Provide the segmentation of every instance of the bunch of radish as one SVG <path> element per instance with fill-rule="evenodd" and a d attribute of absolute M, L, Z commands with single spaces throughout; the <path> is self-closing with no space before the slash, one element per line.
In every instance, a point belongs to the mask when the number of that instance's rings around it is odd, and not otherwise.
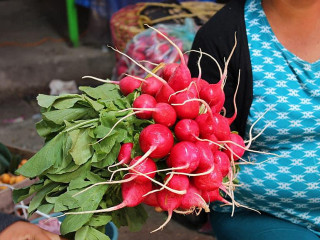
<path fill-rule="evenodd" d="M 215 201 L 234 206 L 238 204 L 233 199 L 233 193 L 237 162 L 248 148 L 241 136 L 230 130 L 230 125 L 235 118 L 237 111 L 230 119 L 224 116 L 225 109 L 223 107 L 225 99 L 223 89 L 227 73 L 226 69 L 232 53 L 227 60 L 223 72 L 220 68 L 221 80 L 215 84 L 210 84 L 201 78 L 201 68 L 198 78 L 192 78 L 184 57 L 178 46 L 160 32 L 156 31 L 179 51 L 180 63 L 172 63 L 162 64 L 159 71 L 152 71 L 141 65 L 137 61 L 126 55 L 132 61 L 144 70 L 149 75 L 145 78 L 129 75 L 116 82 L 112 81 L 100 80 L 112 84 L 119 84 L 120 90 L 124 96 L 136 91 L 136 97 L 131 108 L 121 110 L 129 113 L 115 124 L 116 125 L 128 116 L 134 115 L 138 118 L 149 119 L 152 123 L 141 131 L 139 139 L 139 147 L 144 154 L 139 156 L 132 156 L 133 143 L 123 143 L 118 156 L 118 163 L 108 167 L 108 171 L 113 172 L 109 181 L 97 183 L 76 194 L 79 194 L 99 184 L 121 184 L 123 202 L 110 208 L 91 211 L 68 213 L 69 214 L 97 213 L 114 211 L 124 207 L 133 207 L 143 203 L 155 207 L 158 211 L 168 211 L 168 219 L 156 231 L 163 228 L 169 221 L 173 212 L 187 214 L 202 210 L 209 211 L 208 203 Z M 122 180 L 113 181 L 113 177 L 121 172 L 124 176 Z M 113 128 L 105 135 L 107 136 L 112 133 Z M 229 202 L 221 196 L 228 196 Z"/>

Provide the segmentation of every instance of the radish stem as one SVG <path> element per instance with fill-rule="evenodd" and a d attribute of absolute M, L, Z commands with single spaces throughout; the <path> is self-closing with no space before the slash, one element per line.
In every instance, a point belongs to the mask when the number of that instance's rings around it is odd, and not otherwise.
<path fill-rule="evenodd" d="M 143 173 L 139 172 L 134 169 L 131 170 L 138 173 L 138 174 L 143 176 L 147 178 L 156 184 L 158 184 L 158 185 L 163 187 L 167 190 L 171 192 L 175 193 L 179 195 L 184 195 L 186 192 L 186 190 L 180 190 L 182 191 L 174 189 L 173 189 L 169 187 L 168 187 L 164 184 L 160 183 L 162 182 L 157 181 L 154 179 Z"/>
<path fill-rule="evenodd" d="M 165 222 L 158 228 L 150 232 L 151 233 L 153 233 L 157 231 L 162 230 L 164 226 L 168 224 L 172 217 L 172 211 L 168 211 L 168 216 Z"/>
<path fill-rule="evenodd" d="M 195 136 L 196 140 L 206 142 L 208 142 L 216 145 L 223 149 L 225 149 L 224 145 L 222 145 L 218 143 L 208 139 L 202 139 L 198 137 Z"/>
<path fill-rule="evenodd" d="M 139 77 L 132 75 L 126 73 L 125 76 L 128 76 L 133 78 L 142 82 L 146 82 L 146 80 L 140 77 Z"/>
<path fill-rule="evenodd" d="M 91 76 L 83 76 L 82 79 L 88 78 L 98 81 L 105 83 L 110 83 L 119 85 L 119 81 L 106 80 Z"/>
<path fill-rule="evenodd" d="M 126 57 L 132 61 L 134 63 L 147 72 L 151 75 L 158 79 L 160 81 L 164 84 L 167 84 L 167 82 L 163 79 L 145 67 L 140 64 L 136 61 L 126 54 L 122 52 L 117 49 L 113 48 L 114 47 L 109 46 L 111 49 L 120 54 Z"/>
<path fill-rule="evenodd" d="M 186 211 L 177 210 L 177 209 L 172 212 L 174 212 L 180 214 L 187 215 L 185 214 L 190 214 L 194 212 L 194 209 L 184 210 Z"/>
<path fill-rule="evenodd" d="M 214 57 L 209 54 L 208 53 L 197 50 L 189 50 L 187 51 L 186 52 L 186 53 L 191 52 L 203 53 L 202 54 L 207 56 L 213 60 L 216 64 L 218 68 L 220 75 L 220 80 L 222 77 L 222 70 L 218 62 Z"/>
<path fill-rule="evenodd" d="M 118 169 L 114 171 L 110 171 L 112 172 L 112 174 L 109 181 L 112 181 L 113 177 L 116 172 L 129 170 L 134 168 L 135 167 L 139 164 L 143 162 L 156 148 L 157 147 L 151 146 L 149 150 L 137 161 L 131 166 L 130 167 L 122 168 Z"/>
<path fill-rule="evenodd" d="M 230 126 L 232 123 L 235 119 L 237 115 L 237 111 L 236 98 L 238 90 L 238 89 L 240 82 L 240 71 L 239 69 L 238 80 L 237 85 L 234 95 L 233 99 L 234 109 L 234 113 L 232 117 L 228 118 L 228 122 Z"/>
<path fill-rule="evenodd" d="M 196 195 L 204 202 L 204 207 L 202 208 L 206 211 L 204 212 L 210 212 L 210 210 L 207 204 L 203 198 L 202 196 L 197 193 L 193 193 Z"/>
<path fill-rule="evenodd" d="M 144 195 L 143 194 L 144 197 L 150 194 L 163 190 L 165 187 L 163 186 L 167 186 L 167 185 L 172 178 L 173 176 L 172 172 L 171 174 L 166 180 L 161 188 L 150 191 Z"/>
<path fill-rule="evenodd" d="M 137 175 L 135 175 L 129 178 L 117 181 L 109 182 L 111 181 L 99 182 L 94 184 L 88 187 L 73 195 L 72 197 L 74 197 L 81 194 L 94 187 L 99 185 L 114 184 L 120 184 L 126 182 L 132 181 L 133 179 L 137 177 Z"/>
<path fill-rule="evenodd" d="M 100 120 L 96 118 L 97 119 L 93 119 L 86 121 L 82 122 L 76 125 L 64 130 L 63 132 L 66 132 L 73 131 L 73 130 L 78 128 L 84 125 L 91 123 L 97 122 Z"/>
<path fill-rule="evenodd" d="M 169 174 L 175 174 L 179 175 L 194 176 L 199 176 L 206 175 L 212 172 L 214 169 L 214 167 L 215 169 L 214 164 L 210 169 L 204 172 L 200 173 L 188 173 L 180 172 L 166 173 Z"/>
<path fill-rule="evenodd" d="M 144 111 L 136 111 L 138 112 L 133 112 L 123 117 L 117 121 L 109 131 L 104 137 L 100 139 L 96 142 L 93 144 L 96 144 L 100 142 L 110 135 L 114 129 L 119 123 L 129 117 L 131 117 L 131 116 L 136 114 L 137 113 L 141 113 Z"/>
<path fill-rule="evenodd" d="M 225 84 L 227 72 L 228 65 L 230 61 L 231 57 L 233 54 L 235 50 L 237 43 L 236 32 L 234 36 L 235 40 L 235 43 L 229 56 L 226 62 L 225 61 L 225 66 L 221 80 L 223 81 L 222 84 L 222 89 L 223 89 Z"/>

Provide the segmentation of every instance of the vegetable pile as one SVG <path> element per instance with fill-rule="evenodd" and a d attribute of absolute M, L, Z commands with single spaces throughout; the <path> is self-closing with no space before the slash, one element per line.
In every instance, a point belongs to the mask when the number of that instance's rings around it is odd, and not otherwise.
<path fill-rule="evenodd" d="M 146 68 L 154 68 L 154 64 L 175 62 L 179 60 L 179 55 L 173 46 L 162 36 L 152 29 L 147 29 L 136 35 L 127 43 L 124 53 L 136 60 L 142 62 Z M 190 49 L 196 32 L 198 28 L 190 18 L 186 18 L 183 24 L 157 24 L 156 28 L 164 34 L 179 47 L 181 51 L 186 51 Z M 115 67 L 113 79 L 121 79 L 125 73 L 145 78 L 146 72 L 138 66 L 134 64 L 126 57 L 118 54 L 118 59 Z M 187 58 L 188 54 L 183 56 Z"/>
<path fill-rule="evenodd" d="M 15 170 L 19 168 L 27 162 L 27 159 L 22 159 L 22 157 L 18 155 L 14 154 L 13 155 L 10 151 L 4 144 L 0 143 L 0 191 L 8 188 L 3 184 L 6 184 L 13 185 L 22 181 L 25 180 L 25 177 L 21 175 L 14 175 Z"/>
<path fill-rule="evenodd" d="M 201 78 L 201 70 L 198 78 L 192 78 L 181 51 L 179 50 L 180 63 L 161 64 L 156 68 L 150 71 L 131 58 L 138 65 L 149 74 L 145 79 L 127 75 L 118 82 L 109 81 L 97 87 L 79 87 L 83 94 L 68 94 L 57 96 L 39 95 L 37 99 L 40 106 L 43 119 L 36 125 L 38 133 L 47 140 L 45 146 L 19 169 L 18 173 L 30 178 L 38 177 L 39 181 L 32 186 L 14 191 L 14 201 L 20 201 L 31 195 L 36 194 L 29 206 L 30 215 L 37 210 L 45 213 L 56 212 L 63 212 L 66 216 L 61 226 L 61 234 L 77 239 L 91 239 L 90 236 L 95 236 L 99 239 L 109 239 L 104 233 L 104 226 L 111 220 L 118 226 L 128 226 L 133 231 L 139 230 L 148 217 L 142 204 L 150 205 L 161 211 L 168 211 L 168 219 L 156 231 L 163 228 L 171 218 L 173 211 L 186 214 L 203 209 L 209 211 L 208 202 L 219 201 L 229 205 L 237 205 L 233 198 L 235 174 L 238 169 L 235 163 L 247 149 L 242 138 L 230 130 L 230 126 L 236 115 L 229 118 L 224 116 L 224 97 L 223 88 L 226 78 L 226 70 L 231 54 L 226 62 L 225 70 L 221 71 L 221 80 L 215 84 L 210 84 Z M 174 43 L 168 39 L 172 45 L 179 49 Z M 222 196 L 228 196 L 229 201 Z"/>

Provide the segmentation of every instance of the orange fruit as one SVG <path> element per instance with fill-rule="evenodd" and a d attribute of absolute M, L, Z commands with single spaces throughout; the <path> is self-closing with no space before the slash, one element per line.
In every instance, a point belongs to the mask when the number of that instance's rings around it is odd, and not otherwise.
<path fill-rule="evenodd" d="M 16 177 L 15 176 L 11 176 L 10 179 L 10 180 L 9 184 L 12 185 L 16 183 Z"/>
<path fill-rule="evenodd" d="M 20 163 L 22 165 L 23 165 L 29 160 L 25 159 L 22 159 Z"/>
<path fill-rule="evenodd" d="M 15 179 L 15 183 L 18 183 L 26 179 L 24 176 L 20 175 L 18 176 L 16 176 Z"/>
<path fill-rule="evenodd" d="M 10 184 L 10 178 L 11 178 L 9 174 L 8 173 L 4 173 L 3 175 L 2 173 L 1 180 L 2 182 L 6 184 Z"/>

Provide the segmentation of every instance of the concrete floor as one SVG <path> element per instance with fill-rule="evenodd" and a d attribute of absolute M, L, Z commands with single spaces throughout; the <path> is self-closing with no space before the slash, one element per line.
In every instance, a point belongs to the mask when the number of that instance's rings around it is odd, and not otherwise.
<path fill-rule="evenodd" d="M 45 0 L 47 1 L 35 0 L 1 0 L 0 5 L 0 87 L 0 101 L 4 101 L 9 98 L 17 97 L 20 98 L 32 95 L 36 92 L 47 91 L 49 83 L 52 79 L 74 80 L 82 84 L 81 77 L 88 74 L 104 78 L 110 77 L 114 63 L 114 53 L 111 51 L 103 51 L 100 45 L 92 47 L 88 41 L 90 34 L 85 27 L 88 26 L 89 14 L 83 11 L 79 11 L 79 30 L 81 34 L 81 46 L 77 48 L 72 48 L 68 38 L 68 30 L 65 5 L 65 1 Z"/>
<path fill-rule="evenodd" d="M 48 93 L 50 81 L 54 79 L 71 80 L 76 80 L 78 85 L 91 84 L 95 83 L 81 81 L 81 76 L 90 74 L 99 77 L 110 77 L 115 60 L 113 52 L 104 52 L 98 45 L 93 46 L 85 43 L 85 38 L 81 39 L 81 47 L 73 48 L 66 39 L 67 31 L 64 1 L 46 0 L 1 0 L 0 6 L 0 61 L 0 142 L 12 146 L 35 152 L 43 146 L 43 140 L 36 134 L 35 124 L 40 118 L 39 109 L 34 98 L 40 93 Z M 119 228 L 119 240 L 129 239 L 134 240 L 143 239 L 158 240 L 162 239 L 189 240 L 214 240 L 214 237 L 202 234 L 172 220 L 162 231 L 151 234 L 149 233 L 160 226 L 167 216 L 154 212 L 152 208 L 148 208 L 149 218 L 147 223 L 140 232 L 132 233 L 126 228 Z M 85 28 L 88 15 L 84 9 L 80 14 L 80 30 L 83 31 L 83 25 Z"/>

